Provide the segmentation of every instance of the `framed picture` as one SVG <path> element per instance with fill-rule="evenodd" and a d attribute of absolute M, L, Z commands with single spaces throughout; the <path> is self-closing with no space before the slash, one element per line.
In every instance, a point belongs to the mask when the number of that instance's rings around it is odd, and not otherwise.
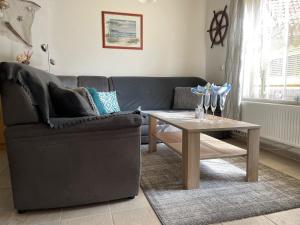
<path fill-rule="evenodd" d="M 139 14 L 122 13 L 114 12 L 110 12 L 102 11 L 102 32 L 103 48 L 127 49 L 142 50 L 143 48 L 143 15 Z"/>

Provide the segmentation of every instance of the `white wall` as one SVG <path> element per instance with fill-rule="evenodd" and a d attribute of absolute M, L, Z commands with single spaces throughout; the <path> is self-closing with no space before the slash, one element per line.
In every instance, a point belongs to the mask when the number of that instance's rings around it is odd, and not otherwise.
<path fill-rule="evenodd" d="M 36 12 L 34 23 L 32 29 L 32 35 L 34 48 L 32 49 L 34 53 L 31 65 L 38 67 L 42 69 L 47 69 L 47 56 L 40 48 L 40 44 L 45 43 L 49 43 L 51 39 L 50 35 L 49 24 L 49 13 L 50 9 L 47 0 L 36 0 L 34 1 L 42 7 L 39 11 Z M 0 36 L 0 61 L 15 61 L 17 55 L 24 52 L 25 50 L 29 49 L 24 45 L 22 43 L 14 42 L 6 38 L 7 37 Z"/>
<path fill-rule="evenodd" d="M 205 75 L 205 34 L 206 0 L 159 0 L 158 2 L 150 4 L 142 4 L 135 0 L 104 0 L 76 1 L 76 3 L 72 0 L 54 0 L 51 2 L 52 14 L 52 55 L 55 59 L 57 64 L 53 70 L 59 74 L 79 74 L 112 76 L 119 75 L 156 75 L 167 76 L 172 75 L 176 76 L 191 75 Z M 131 50 L 102 49 L 101 11 L 112 11 L 144 14 L 144 51 Z"/>
<path fill-rule="evenodd" d="M 224 82 L 224 66 L 226 58 L 226 50 L 227 38 L 224 42 L 224 48 L 220 45 L 215 45 L 212 49 L 211 46 L 211 41 L 209 37 L 209 33 L 206 33 L 206 77 L 208 81 L 213 82 L 220 84 Z M 207 3 L 206 27 L 206 30 L 209 30 L 210 24 L 213 17 L 213 10 L 217 11 L 222 10 L 223 10 L 226 4 L 228 5 L 227 13 L 229 10 L 229 0 L 208 0 Z"/>
<path fill-rule="evenodd" d="M 34 56 L 31 65 L 46 69 L 47 67 L 46 55 L 40 49 L 40 44 L 49 42 L 52 55 L 58 64 L 52 70 L 58 74 L 86 74 L 111 76 L 112 75 L 160 75 L 164 76 L 173 75 L 200 75 L 207 78 L 210 82 L 222 83 L 224 79 L 224 72 L 221 67 L 225 64 L 226 47 L 216 46 L 211 50 L 210 45 L 211 43 L 207 32 L 213 15 L 211 11 L 224 9 L 225 4 L 229 4 L 229 0 L 161 0 L 153 4 L 142 4 L 135 0 L 97 0 L 83 1 L 61 0 L 36 0 L 43 8 L 36 13 L 36 18 L 33 25 L 33 32 Z M 102 10 L 138 13 L 144 14 L 144 51 L 126 50 L 102 49 L 101 22 L 100 14 Z M 22 44 L 12 42 L 0 36 L 0 61 L 14 61 L 17 54 L 26 49 Z"/>
<path fill-rule="evenodd" d="M 206 14 L 206 0 L 161 0 L 153 4 L 142 4 L 135 0 L 96 0 L 84 1 L 62 0 L 35 0 L 43 7 L 36 14 L 32 30 L 33 36 L 34 54 L 31 65 L 47 70 L 47 55 L 40 48 L 40 44 L 49 43 L 52 56 L 56 61 L 56 66 L 52 67 L 52 71 L 57 74 L 79 75 L 79 74 L 112 76 L 119 75 L 138 75 L 145 76 L 149 75 L 164 76 L 184 76 L 199 75 L 205 78 L 206 70 L 206 30 L 205 26 Z M 102 10 L 136 13 L 144 14 L 144 50 L 140 51 L 132 50 L 102 49 L 101 12 Z M 15 61 L 16 56 L 28 49 L 22 44 L 13 42 L 0 35 L 0 61 Z"/>

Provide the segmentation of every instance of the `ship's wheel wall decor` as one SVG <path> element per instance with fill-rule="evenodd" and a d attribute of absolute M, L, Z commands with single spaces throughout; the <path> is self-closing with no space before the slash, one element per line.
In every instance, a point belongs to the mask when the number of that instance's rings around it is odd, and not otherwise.
<path fill-rule="evenodd" d="M 227 4 L 224 9 L 224 10 L 217 11 L 219 12 L 213 11 L 213 13 L 214 15 L 210 25 L 210 29 L 208 30 L 212 44 L 211 43 L 211 48 L 213 48 L 215 44 L 216 45 L 220 45 L 224 46 L 224 41 L 226 37 L 229 25 L 229 19 L 227 11 Z"/>

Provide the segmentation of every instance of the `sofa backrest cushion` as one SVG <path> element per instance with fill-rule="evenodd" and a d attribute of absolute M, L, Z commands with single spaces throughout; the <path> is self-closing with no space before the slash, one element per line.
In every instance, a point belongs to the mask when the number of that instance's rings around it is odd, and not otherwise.
<path fill-rule="evenodd" d="M 203 103 L 203 97 L 192 93 L 191 88 L 189 87 L 176 87 L 175 89 L 174 100 L 173 109 L 176 110 L 193 110 Z"/>
<path fill-rule="evenodd" d="M 20 124 L 35 123 L 39 123 L 39 118 L 38 113 L 36 107 L 32 103 L 31 99 L 27 92 L 18 84 L 12 81 L 6 81 L 1 84 L 1 98 L 3 118 L 4 124 L 7 126 L 11 126 Z"/>
<path fill-rule="evenodd" d="M 171 110 L 173 105 L 174 91 L 176 87 L 194 87 L 198 85 L 204 85 L 208 82 L 200 78 L 194 77 L 113 77 L 109 78 L 110 86 L 110 90 L 116 90 L 119 104 L 122 111 L 135 110 L 139 107 L 141 107 L 141 110 Z"/>
<path fill-rule="evenodd" d="M 79 76 L 78 79 L 78 86 L 83 87 L 88 87 L 95 88 L 97 91 L 102 92 L 107 92 L 109 91 L 109 87 L 108 78 L 103 76 Z"/>
<path fill-rule="evenodd" d="M 64 87 L 68 88 L 73 89 L 77 87 L 78 87 L 78 80 L 77 76 L 58 76 L 58 77 L 61 81 Z"/>

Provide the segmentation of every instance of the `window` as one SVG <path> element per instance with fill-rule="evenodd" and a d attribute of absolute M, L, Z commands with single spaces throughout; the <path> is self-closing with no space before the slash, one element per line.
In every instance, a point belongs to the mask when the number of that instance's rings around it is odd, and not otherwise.
<path fill-rule="evenodd" d="M 245 78 L 244 81 L 243 98 L 256 98 L 287 101 L 294 101 L 298 95 L 300 97 L 300 0 L 264 0 L 262 2 L 260 16 L 261 16 L 259 32 L 260 32 L 259 69 L 250 73 L 244 73 Z"/>

